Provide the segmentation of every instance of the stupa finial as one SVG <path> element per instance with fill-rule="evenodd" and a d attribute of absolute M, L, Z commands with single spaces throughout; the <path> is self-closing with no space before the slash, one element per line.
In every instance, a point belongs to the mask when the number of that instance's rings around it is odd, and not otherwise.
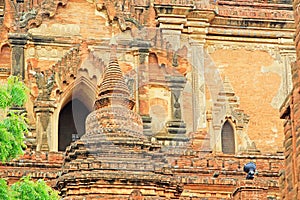
<path fill-rule="evenodd" d="M 111 49 L 110 56 L 110 61 L 109 61 L 110 63 L 115 62 L 117 62 L 117 46 L 118 46 L 116 38 L 114 34 L 114 32 L 112 32 L 111 40 L 110 41 L 109 45 Z"/>
<path fill-rule="evenodd" d="M 114 32 L 112 32 L 111 40 L 110 41 L 109 45 L 112 46 L 117 46 L 117 43 L 116 38 Z"/>

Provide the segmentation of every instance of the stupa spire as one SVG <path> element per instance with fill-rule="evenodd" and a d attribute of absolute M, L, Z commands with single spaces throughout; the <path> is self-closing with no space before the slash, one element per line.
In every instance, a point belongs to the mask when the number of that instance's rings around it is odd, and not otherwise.
<path fill-rule="evenodd" d="M 128 107 L 129 109 L 133 109 L 134 103 L 130 98 L 130 92 L 127 85 L 126 84 L 120 67 L 118 63 L 117 54 L 117 42 L 115 37 L 113 33 L 111 40 L 109 44 L 111 49 L 110 56 L 109 64 L 105 68 L 103 76 L 103 80 L 100 86 L 98 97 L 95 103 L 95 109 L 97 109 L 109 106 L 118 106 L 122 105 Z"/>
<path fill-rule="evenodd" d="M 117 59 L 117 46 L 118 46 L 115 35 L 114 34 L 113 32 L 112 35 L 109 45 L 111 49 L 110 54 L 110 62 L 114 61 L 118 62 Z"/>

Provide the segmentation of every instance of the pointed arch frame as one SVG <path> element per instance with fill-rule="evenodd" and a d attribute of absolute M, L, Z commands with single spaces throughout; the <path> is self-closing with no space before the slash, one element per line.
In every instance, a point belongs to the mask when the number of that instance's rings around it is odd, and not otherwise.
<path fill-rule="evenodd" d="M 51 142 L 51 150 L 54 151 L 58 151 L 58 144 L 59 124 L 59 115 L 62 109 L 71 101 L 76 98 L 79 100 L 91 111 L 93 110 L 93 104 L 95 100 L 97 89 L 96 85 L 96 81 L 94 81 L 94 79 L 91 80 L 83 75 L 78 77 L 71 83 L 68 86 L 61 95 L 60 101 L 58 103 L 57 109 L 55 109 L 54 114 L 54 128 L 52 134 L 53 132 L 53 138 Z M 84 97 L 82 94 L 79 96 L 73 95 L 73 94 L 76 90 L 80 90 L 84 93 Z"/>

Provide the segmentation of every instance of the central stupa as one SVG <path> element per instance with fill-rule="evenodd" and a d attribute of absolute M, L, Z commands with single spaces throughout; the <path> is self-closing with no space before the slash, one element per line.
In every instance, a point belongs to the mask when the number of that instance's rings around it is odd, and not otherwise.
<path fill-rule="evenodd" d="M 94 106 L 95 110 L 87 117 L 86 124 L 86 133 L 82 138 L 88 138 L 92 136 L 96 136 L 104 137 L 108 140 L 116 144 L 125 142 L 126 143 L 148 143 L 146 138 L 143 134 L 143 126 L 141 117 L 132 110 L 135 104 L 133 100 L 130 97 L 130 93 L 127 85 L 126 84 L 117 60 L 117 44 L 114 36 L 110 43 L 111 51 L 109 64 L 104 71 L 103 80 L 100 87 L 98 96 Z"/>
<path fill-rule="evenodd" d="M 86 120 L 86 132 L 81 139 L 73 143 L 66 149 L 64 162 L 61 174 L 57 183 L 57 187 L 60 191 L 63 199 L 119 199 L 173 199 L 180 195 L 181 190 L 176 181 L 163 154 L 160 150 L 160 146 L 149 142 L 147 138 L 143 134 L 143 127 L 141 117 L 132 110 L 134 106 L 134 102 L 130 97 L 129 89 L 125 83 L 117 58 L 117 44 L 114 37 L 110 43 L 111 51 L 110 60 L 104 71 L 102 83 L 100 85 L 99 93 L 94 106 L 95 110 L 89 114 Z"/>

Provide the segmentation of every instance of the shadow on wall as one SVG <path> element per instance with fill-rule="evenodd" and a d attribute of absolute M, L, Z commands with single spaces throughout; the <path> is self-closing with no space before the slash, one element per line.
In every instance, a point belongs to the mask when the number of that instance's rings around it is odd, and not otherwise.
<path fill-rule="evenodd" d="M 59 122 L 58 143 L 58 150 L 61 151 L 65 151 L 66 148 L 71 142 L 76 140 L 80 138 L 85 132 L 85 122 L 87 115 L 91 112 L 81 101 L 77 99 L 73 99 L 73 100 L 66 104 L 59 114 Z"/>

